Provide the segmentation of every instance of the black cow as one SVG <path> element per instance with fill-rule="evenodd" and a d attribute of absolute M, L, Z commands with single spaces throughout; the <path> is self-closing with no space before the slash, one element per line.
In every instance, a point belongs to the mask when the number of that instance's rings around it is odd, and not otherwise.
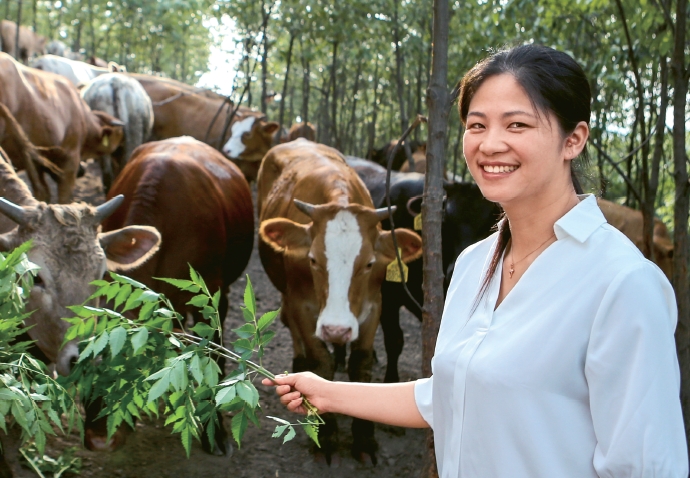
<path fill-rule="evenodd" d="M 386 167 L 389 154 L 396 146 L 399 140 L 392 140 L 388 143 L 379 149 L 371 149 L 368 153 L 366 158 L 384 167 Z M 397 150 L 392 163 L 392 170 L 399 171 L 406 160 L 407 160 L 403 142 L 400 148 Z M 409 141 L 411 154 L 413 153 L 423 146 L 425 147 L 425 143 L 421 143 L 417 141 L 413 140 Z"/>
<path fill-rule="evenodd" d="M 442 226 L 442 244 L 443 268 L 445 275 L 444 287 L 446 291 L 452 275 L 456 258 L 468 246 L 488 236 L 496 222 L 500 213 L 497 204 L 485 200 L 475 183 L 452 183 L 448 182 L 444 184 L 445 196 Z M 402 284 L 386 281 L 381 285 L 382 300 L 381 323 L 388 362 L 384 382 L 399 382 L 397 362 L 404 346 L 404 337 L 399 322 L 399 308 L 404 306 L 421 321 L 422 312 L 403 289 Z M 420 213 L 424 183 L 424 175 L 417 173 L 404 173 L 392 171 L 391 176 L 391 204 L 398 206 L 393 218 L 396 227 L 413 228 L 414 217 Z M 358 174 L 369 190 L 375 207 L 380 208 L 386 206 L 385 191 L 386 170 L 373 162 L 353 157 L 346 157 L 348 163 Z M 422 259 L 408 263 L 409 271 L 407 285 L 408 289 L 417 302 L 421 305 L 423 301 L 422 282 Z M 382 226 L 386 229 L 390 229 L 390 221 L 382 221 Z"/>

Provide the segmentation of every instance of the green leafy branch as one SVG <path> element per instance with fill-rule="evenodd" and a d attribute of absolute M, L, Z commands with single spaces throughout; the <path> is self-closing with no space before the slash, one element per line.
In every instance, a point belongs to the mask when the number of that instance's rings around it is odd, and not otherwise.
<path fill-rule="evenodd" d="M 94 281 L 98 289 L 90 299 L 105 299 L 112 308 L 81 305 L 70 308 L 77 316 L 68 320 L 72 325 L 67 332 L 65 340 L 81 339 L 79 360 L 64 385 L 72 387 L 86 403 L 100 398 L 104 406 L 99 416 L 107 416 L 107 429 L 109 439 L 123 422 L 133 427 L 136 417 L 159 415 L 159 403 L 163 404 L 166 425 L 173 424 L 173 433 L 180 433 L 183 446 L 189 456 L 192 438 L 200 439 L 201 429 L 205 428 L 210 443 L 214 443 L 214 435 L 219 425 L 217 412 L 232 412 L 231 430 L 238 447 L 250 421 L 258 427 L 259 395 L 253 383 L 255 376 L 276 378 L 261 365 L 265 346 L 276 334 L 268 328 L 278 315 L 278 310 L 257 317 L 255 296 L 248 276 L 242 309 L 245 325 L 233 331 L 239 336 L 228 348 L 221 343 L 222 327 L 219 315 L 220 291 L 211 294 L 202 278 L 190 267 L 191 280 L 167 279 L 162 280 L 193 295 L 188 304 L 198 308 L 205 321 L 197 323 L 191 330 L 195 335 L 182 331 L 183 318 L 164 295 L 154 292 L 143 284 L 121 275 L 110 272 L 112 281 Z M 236 363 L 236 369 L 221 379 L 222 372 L 215 361 L 221 357 Z M 323 422 L 316 412 L 307 419 L 308 435 L 316 440 L 317 426 Z"/>
<path fill-rule="evenodd" d="M 32 341 L 21 340 L 28 330 L 23 321 L 32 314 L 25 312 L 25 306 L 33 284 L 33 278 L 39 267 L 29 261 L 26 254 L 31 247 L 31 241 L 23 244 L 6 255 L 0 253 L 0 429 L 7 434 L 9 425 L 15 424 L 21 428 L 22 441 L 34 440 L 35 448 L 42 454 L 45 448 L 46 436 L 55 434 L 54 426 L 65 433 L 60 417 L 64 414 L 68 416 L 68 430 L 75 426 L 81 428 L 81 420 L 74 400 L 67 390 L 54 379 L 44 363 L 32 356 L 29 352 Z"/>

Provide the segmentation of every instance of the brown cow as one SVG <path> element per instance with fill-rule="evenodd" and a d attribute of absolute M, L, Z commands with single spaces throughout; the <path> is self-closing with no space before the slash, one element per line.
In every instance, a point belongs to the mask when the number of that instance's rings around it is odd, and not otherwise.
<path fill-rule="evenodd" d="M 426 144 L 422 143 L 412 152 L 412 156 L 414 161 L 414 172 L 425 174 L 426 170 Z M 409 161 L 405 160 L 400 168 L 400 172 L 410 172 Z M 444 167 L 444 175 L 445 173 L 445 165 Z"/>
<path fill-rule="evenodd" d="M 293 141 L 301 137 L 313 142 L 317 141 L 316 140 L 316 126 L 309 122 L 302 122 L 293 124 L 288 133 L 287 141 Z"/>
<path fill-rule="evenodd" d="M 613 202 L 598 198 L 597 202 L 605 217 L 607 222 L 622 232 L 627 237 L 642 251 L 644 247 L 643 238 L 643 217 L 641 211 L 617 204 Z M 672 279 L 673 267 L 673 242 L 664 223 L 657 218 L 654 218 L 653 238 L 654 256 L 654 261 L 664 273 L 670 281 Z"/>
<path fill-rule="evenodd" d="M 187 304 L 192 295 L 163 282 L 154 280 L 153 277 L 189 278 L 189 264 L 200 273 L 211 291 L 221 289 L 220 316 L 224 318 L 227 313 L 227 294 L 230 284 L 240 276 L 249 261 L 253 245 L 254 227 L 254 214 L 249 186 L 239 169 L 213 148 L 190 137 L 182 137 L 144 144 L 135 150 L 131 159 L 111 188 L 109 195 L 125 194 L 124 206 L 103 223 L 104 231 L 117 229 L 133 223 L 153 226 L 162 234 L 162 246 L 160 252 L 141 268 L 131 273 L 131 277 L 165 294 L 179 313 L 191 313 L 199 319 L 199 310 Z M 222 453 L 228 452 L 227 435 L 222 429 L 216 432 L 216 444 Z M 211 444 L 201 441 L 207 451 L 214 450 Z"/>
<path fill-rule="evenodd" d="M 19 31 L 19 60 L 27 65 L 29 59 L 36 55 L 45 53 L 46 40 L 45 37 L 36 34 L 25 26 L 20 26 Z M 9 54 L 14 58 L 16 53 L 16 38 L 17 26 L 15 22 L 5 20 L 0 21 L 0 41 L 1 51 Z"/>
<path fill-rule="evenodd" d="M 29 240 L 33 240 L 33 247 L 28 253 L 28 258 L 42 268 L 35 279 L 26 308 L 33 312 L 27 320 L 29 338 L 35 341 L 44 361 L 55 363 L 58 372 L 64 375 L 69 372 L 72 362 L 78 357 L 77 343 L 70 342 L 63 347 L 64 334 L 70 325 L 61 318 L 73 316 L 66 306 L 83 303 L 93 291 L 90 282 L 101 278 L 107 269 L 127 272 L 145 262 L 159 248 L 160 236 L 154 228 L 133 226 L 105 233 L 100 233 L 100 223 L 122 202 L 120 197 L 96 208 L 83 203 L 66 205 L 49 205 L 34 199 L 27 187 L 17 176 L 4 152 L 0 150 L 0 251 L 6 252 Z M 6 458 L 4 471 L 19 467 L 16 456 L 0 452 L 0 471 Z M 1 450 L 12 450 L 17 437 L 11 431 L 8 437 L 0 431 Z"/>
<path fill-rule="evenodd" d="M 226 97 L 202 88 L 193 87 L 174 80 L 139 74 L 128 74 L 141 83 L 153 102 L 154 120 L 152 139 L 164 139 L 187 135 L 206 143 L 220 151 L 238 165 L 249 181 L 256 179 L 261 160 L 272 145 L 274 133 L 280 128 L 277 122 L 267 122 L 264 114 L 241 106 L 232 121 L 225 137 L 222 138 L 226 120 L 235 106 Z"/>
<path fill-rule="evenodd" d="M 0 53 L 0 103 L 4 104 L 17 121 L 33 144 L 42 147 L 59 147 L 67 160 L 61 166 L 63 175 L 58 184 L 58 202 L 65 203 L 70 202 L 81 159 L 110 154 L 118 147 L 123 137 L 122 122 L 105 113 L 91 110 L 80 96 L 76 88 L 67 80 L 60 76 L 26 67 L 17 62 L 5 53 Z M 0 146 L 6 149 L 10 157 L 22 156 L 14 139 L 6 137 L 0 140 Z M 4 130 L 4 120 L 0 120 L 0 139 Z M 47 184 L 41 185 L 47 192 Z"/>
<path fill-rule="evenodd" d="M 381 307 L 381 285 L 386 273 L 386 267 L 396 258 L 390 231 L 381 231 L 380 220 L 387 218 L 387 210 L 374 210 L 371 198 L 364 184 L 336 149 L 301 139 L 272 148 L 264 158 L 257 181 L 260 216 L 259 251 L 263 265 L 272 282 L 282 294 L 281 320 L 290 329 L 294 348 L 293 371 L 310 370 L 328 379 L 334 377 L 334 362 L 326 343 L 341 344 L 350 343 L 349 376 L 352 381 L 371 381 L 371 368 L 374 360 L 373 341 L 378 326 Z M 362 461 L 368 457 L 375 463 L 377 446 L 372 422 L 354 419 L 352 454 Z M 403 261 L 408 262 L 421 255 L 421 238 L 408 229 L 395 229 Z M 320 432 L 321 445 L 328 461 L 333 448 L 334 419 L 330 419 Z"/>

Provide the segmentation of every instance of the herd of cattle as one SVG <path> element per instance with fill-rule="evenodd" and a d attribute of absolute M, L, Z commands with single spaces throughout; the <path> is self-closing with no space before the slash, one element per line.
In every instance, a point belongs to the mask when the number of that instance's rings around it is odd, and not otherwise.
<path fill-rule="evenodd" d="M 0 188 L 0 250 L 7 250 L 33 238 L 30 259 L 41 267 L 29 300 L 31 334 L 46 361 L 55 363 L 58 373 L 67 374 L 78 353 L 76 343 L 61 346 L 67 324 L 60 319 L 70 315 L 67 306 L 81 303 L 92 293 L 88 284 L 109 270 L 120 271 L 166 294 L 179 312 L 197 313 L 186 305 L 190 295 L 155 281 L 153 277 L 186 278 L 189 263 L 203 276 L 210 289 L 222 289 L 221 315 L 227 312 L 226 293 L 247 266 L 254 244 L 255 214 L 249 182 L 256 180 L 258 193 L 259 253 L 267 275 L 282 295 L 281 319 L 291 332 L 294 350 L 293 371 L 311 370 L 330 380 L 344 360 L 346 344 L 351 348 L 347 368 L 351 380 L 370 381 L 374 355 L 373 338 L 381 322 L 388 359 L 385 381 L 398 381 L 397 361 L 404 344 L 398 316 L 403 305 L 421 319 L 422 287 L 422 239 L 414 230 L 414 218 L 420 213 L 424 174 L 404 171 L 407 161 L 397 161 L 391 180 L 392 219 L 385 205 L 385 169 L 374 161 L 344 156 L 333 148 L 315 143 L 312 125 L 296 124 L 284 142 L 275 140 L 280 126 L 257 111 L 232 105 L 225 97 L 169 79 L 123 72 L 114 64 L 106 69 L 52 55 L 41 56 L 29 67 L 0 52 Z M 489 235 L 498 216 L 498 206 L 485 200 L 475 184 L 447 181 L 442 222 L 443 264 L 447 284 L 457 255 L 469 245 Z M 82 159 L 100 160 L 108 200 L 98 207 L 70 202 Z M 600 204 L 609 221 L 641 247 L 642 217 L 639 212 L 602 200 Z M 354 419 L 352 453 L 358 459 L 376 461 L 377 446 L 372 422 Z M 655 259 L 667 276 L 671 275 L 672 244 L 661 221 L 654 229 Z M 409 272 L 407 285 L 416 303 L 404 292 L 400 283 L 385 281 L 387 266 L 396 259 L 393 234 Z M 327 461 L 335 446 L 335 420 L 328 419 L 319 436 Z M 110 448 L 114 445 L 95 432 L 86 434 L 89 449 Z M 227 434 L 216 433 L 216 444 L 204 443 L 208 452 L 227 451 Z M 57 204 L 48 204 L 51 195 L 44 174 L 57 179 Z M 18 178 L 14 169 L 25 169 L 34 193 Z M 424 161 L 423 145 L 415 149 L 415 171 Z M 0 477 L 12 476 L 9 465 L 0 458 Z"/>

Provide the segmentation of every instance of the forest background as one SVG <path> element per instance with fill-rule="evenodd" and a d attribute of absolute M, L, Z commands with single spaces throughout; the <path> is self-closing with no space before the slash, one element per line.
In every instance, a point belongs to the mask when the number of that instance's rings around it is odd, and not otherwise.
<path fill-rule="evenodd" d="M 62 39 L 72 50 L 124 64 L 130 72 L 160 74 L 195 85 L 207 70 L 224 66 L 208 64 L 213 48 L 213 58 L 237 63 L 237 74 L 215 75 L 216 87 L 244 105 L 257 108 L 288 128 L 293 122 L 310 121 L 318 125 L 318 140 L 348 154 L 364 157 L 368 151 L 400 136 L 417 113 L 426 114 L 425 96 L 431 69 L 432 0 L 355 0 L 332 2 L 325 0 L 150 0 L 118 1 L 96 0 L 1 0 L 0 15 L 16 22 L 21 7 L 21 22 L 49 40 Z M 669 73 L 674 44 L 675 7 L 671 0 L 475 0 L 450 2 L 449 85 L 451 89 L 464 73 L 493 49 L 525 42 L 541 43 L 571 53 L 585 69 L 593 90 L 591 164 L 585 169 L 586 189 L 638 209 L 648 202 L 672 231 L 674 198 L 672 129 L 673 125 L 673 81 Z M 462 155 L 462 126 L 455 111 L 450 116 L 446 145 L 448 168 L 469 181 Z M 649 191 L 655 171 L 659 171 L 656 191 Z M 425 132 L 416 129 L 413 138 L 425 140 Z"/>

